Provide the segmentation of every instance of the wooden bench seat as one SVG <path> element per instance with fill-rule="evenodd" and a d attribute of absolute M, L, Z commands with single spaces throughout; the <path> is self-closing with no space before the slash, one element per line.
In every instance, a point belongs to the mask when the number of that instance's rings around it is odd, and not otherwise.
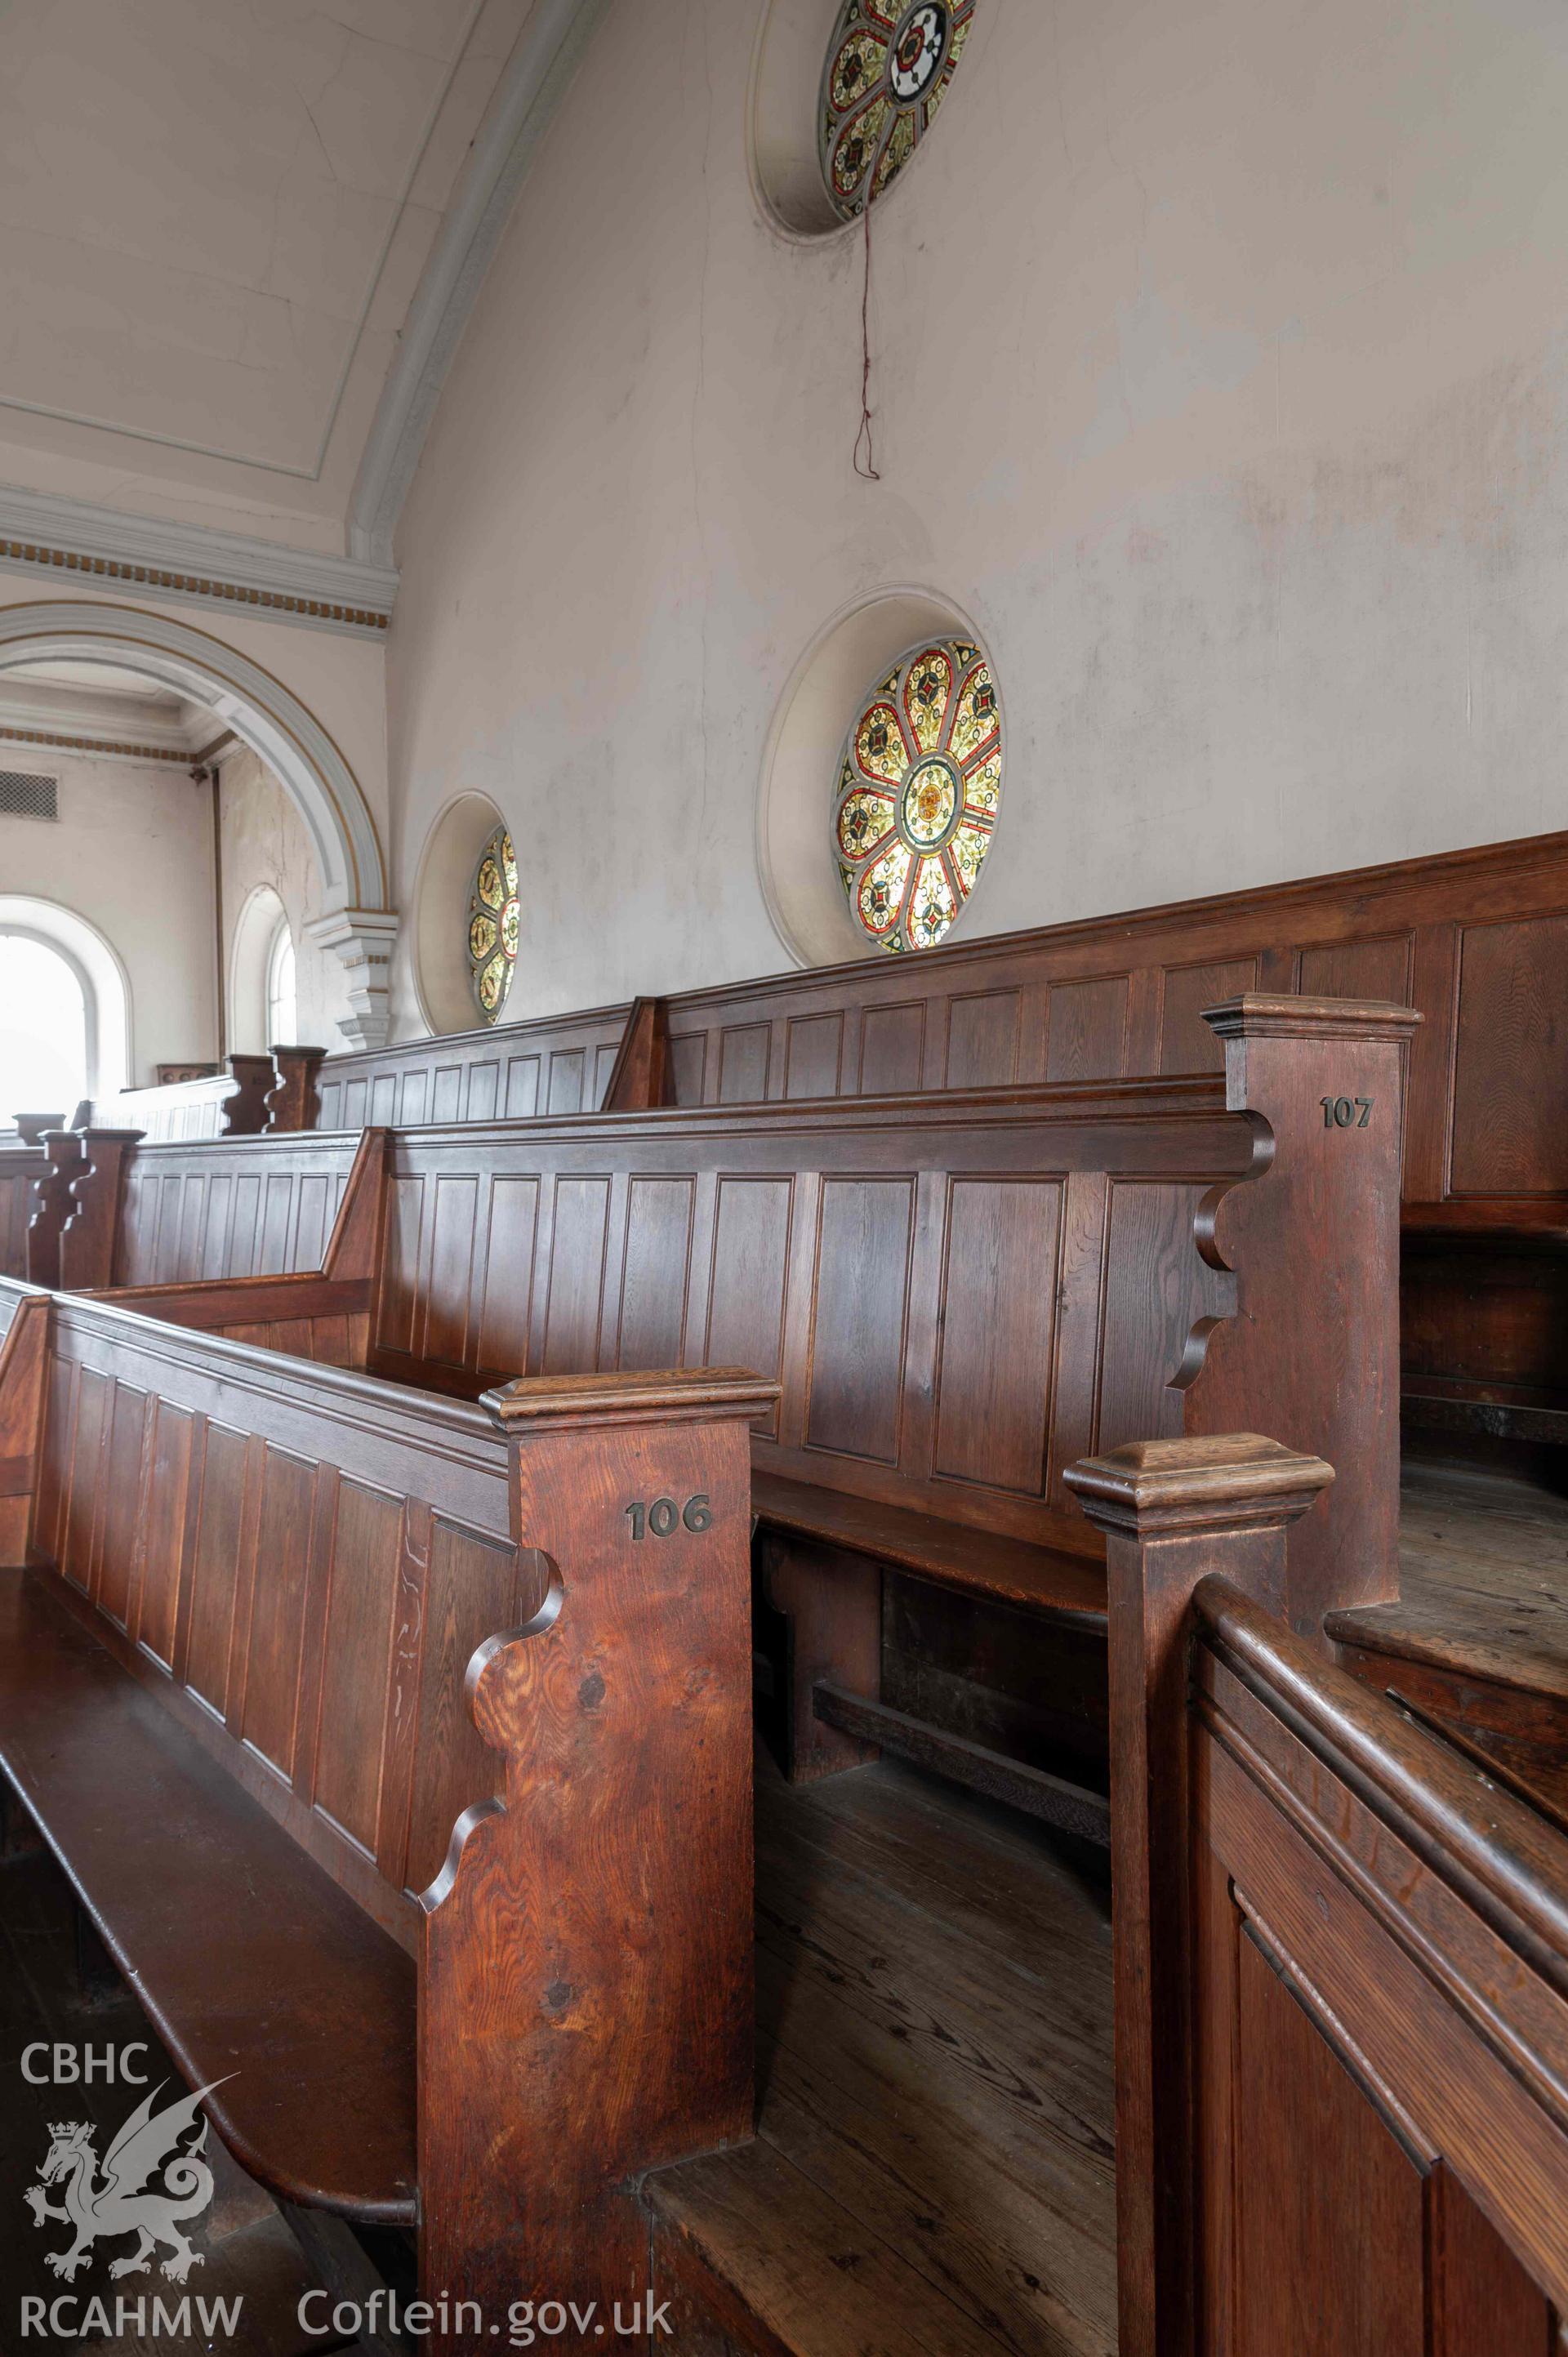
<path fill-rule="evenodd" d="M 287 2200 L 362 2220 L 413 2224 L 415 2213 L 415 1964 L 408 1951 L 382 1931 L 235 1780 L 214 1772 L 211 1756 L 112 1654 L 102 1617 L 91 1631 L 70 1609 L 62 1582 L 15 1568 L 0 1572 L 0 1765 L 65 1868 L 84 1907 L 191 2086 L 213 2086 L 205 2105 L 224 2140 L 249 2171 Z"/>
<path fill-rule="evenodd" d="M 500 2314 L 515 2296 L 628 2302 L 646 2288 L 646 2223 L 626 2188 L 643 2170 L 746 2136 L 751 2126 L 749 1421 L 774 1405 L 771 1383 L 722 1368 L 520 1382 L 467 1405 L 104 1303 L 0 1282 L 0 1760 L 186 2074 L 209 2093 L 210 2116 L 253 2173 L 295 2201 L 417 2227 L 424 2285 Z M 494 2345 L 470 2319 L 448 2341 L 455 2352 Z"/>
<path fill-rule="evenodd" d="M 1041 1614 L 1088 1626 L 1103 1634 L 1106 1619 L 1103 1567 L 1084 1556 L 778 1474 L 754 1470 L 752 1494 L 754 1512 L 771 1529 L 854 1551 L 882 1564 Z"/>

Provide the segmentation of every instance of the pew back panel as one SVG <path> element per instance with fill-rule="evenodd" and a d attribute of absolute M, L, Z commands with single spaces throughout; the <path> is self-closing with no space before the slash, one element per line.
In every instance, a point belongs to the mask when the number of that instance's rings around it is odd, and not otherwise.
<path fill-rule="evenodd" d="M 144 1143 L 127 1156 L 112 1282 L 127 1286 L 165 1285 L 210 1276 L 239 1277 L 309 1270 L 320 1266 L 359 1141 L 357 1135 L 316 1133 L 170 1145 Z"/>
<path fill-rule="evenodd" d="M 24 1279 L 27 1275 L 27 1232 L 34 1210 L 34 1189 L 48 1168 L 48 1156 L 42 1146 L 0 1147 L 0 1275 Z"/>
<path fill-rule="evenodd" d="M 615 1066 L 631 1009 L 622 1005 L 560 1017 L 490 1028 L 327 1058 L 319 1069 L 317 1083 L 317 1126 L 328 1129 L 524 1118 L 545 1114 L 569 1114 L 598 1108 Z"/>
<path fill-rule="evenodd" d="M 123 1662 L 160 1688 L 182 1722 L 395 1937 L 414 1941 L 411 1898 L 436 1875 L 456 1815 L 493 1788 L 493 1771 L 475 1730 L 453 1706 L 454 1682 L 480 1640 L 527 1617 L 540 1573 L 511 1538 L 506 1440 L 478 1406 L 434 1399 L 139 1317 L 118 1307 L 56 1297 L 32 1546 Z"/>
<path fill-rule="evenodd" d="M 1220 1071 L 1221 1052 L 1200 1017 L 1204 1006 L 1251 988 L 1416 1005 L 1424 1021 L 1412 1050 L 1405 1197 L 1421 1203 L 1568 1195 L 1568 1077 L 1561 1055 L 1568 952 L 1568 834 L 1558 834 L 942 947 L 914 959 L 876 958 L 674 996 L 666 1002 L 670 1101 L 683 1107 L 828 1095 L 872 1095 Z M 524 1105 L 506 1103 L 502 1078 L 513 1056 L 595 1055 L 627 1013 L 620 1007 L 328 1060 L 322 1071 L 322 1125 L 487 1118 L 505 1112 L 575 1111 L 530 1078 Z M 469 1094 L 461 1075 L 472 1060 L 488 1075 Z M 433 1074 L 449 1072 L 438 1103 Z"/>
<path fill-rule="evenodd" d="M 754 1442 L 758 1470 L 1015 1537 L 1084 1551 L 1077 1517 L 1067 1515 L 1060 1475 L 1090 1433 L 1176 1427 L 1182 1404 L 1166 1387 L 1195 1320 L 1227 1308 L 1230 1286 L 1193 1249 L 1193 1221 L 1206 1191 L 1251 1169 L 1253 1135 L 1212 1082 L 1187 1081 L 1153 1089 L 801 1107 L 532 1124 L 524 1131 L 470 1126 L 397 1135 L 390 1159 L 387 1247 L 371 1360 L 377 1372 L 474 1391 L 509 1364 L 537 1374 L 720 1362 L 750 1363 L 783 1384 L 778 1415 Z"/>

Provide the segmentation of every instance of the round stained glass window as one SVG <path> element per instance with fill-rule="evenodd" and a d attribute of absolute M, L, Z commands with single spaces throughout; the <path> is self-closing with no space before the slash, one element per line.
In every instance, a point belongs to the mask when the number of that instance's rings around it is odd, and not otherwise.
<path fill-rule="evenodd" d="M 843 0 L 824 65 L 819 119 L 819 149 L 824 180 L 834 206 L 845 220 L 857 216 L 896 178 L 928 131 L 951 80 L 972 23 L 975 0 L 918 0 L 911 6 L 899 0 Z"/>
<path fill-rule="evenodd" d="M 489 1024 L 498 1021 L 507 1001 L 518 953 L 520 918 L 517 865 L 510 834 L 501 827 L 487 842 L 476 866 L 467 914 L 467 951 L 474 996 L 482 1018 Z"/>
<path fill-rule="evenodd" d="M 991 844 L 1001 795 L 1003 759 L 1001 720 L 989 663 L 974 645 L 950 639 L 923 645 L 904 657 L 869 694 L 850 729 L 841 759 L 834 809 L 834 853 L 852 913 L 863 931 L 889 952 L 932 947 L 945 936 L 968 898 Z"/>

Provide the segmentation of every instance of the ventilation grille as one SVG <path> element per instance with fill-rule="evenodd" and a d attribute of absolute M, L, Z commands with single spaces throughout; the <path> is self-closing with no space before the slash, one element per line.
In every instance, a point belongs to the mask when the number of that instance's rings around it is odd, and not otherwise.
<path fill-rule="evenodd" d="M 58 780 L 52 776 L 0 770 L 0 813 L 48 821 L 58 820 Z"/>

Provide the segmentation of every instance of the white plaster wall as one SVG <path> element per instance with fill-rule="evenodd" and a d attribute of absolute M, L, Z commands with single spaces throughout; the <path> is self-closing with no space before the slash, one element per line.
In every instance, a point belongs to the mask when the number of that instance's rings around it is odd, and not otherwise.
<path fill-rule="evenodd" d="M 337 1019 L 346 1007 L 343 969 L 335 956 L 323 953 L 308 938 L 306 927 L 320 912 L 319 875 L 303 822 L 276 777 L 248 748 L 240 748 L 221 760 L 222 887 L 225 987 L 230 992 L 229 1033 L 231 1044 L 255 1050 L 273 1044 L 309 1044 L 336 1049 L 342 1045 Z M 234 942 L 242 910 L 258 885 L 268 885 L 283 902 L 296 954 L 297 1038 L 290 1043 L 265 1040 L 264 1010 L 234 1005 Z"/>
<path fill-rule="evenodd" d="M 1546 0 L 1333 0 L 1261 10 L 1249 0 L 980 0 L 973 40 L 929 144 L 875 215 L 872 311 L 879 484 L 854 479 L 862 256 L 857 233 L 802 244 L 768 225 L 749 190 L 743 124 L 758 0 L 617 1 L 534 166 L 451 375 L 404 519 L 389 700 L 395 875 L 404 896 L 433 812 L 456 790 L 479 787 L 507 812 L 532 877 L 515 1009 L 541 1010 L 782 967 L 757 879 L 753 821 L 764 742 L 780 690 L 825 616 L 881 585 L 929 586 L 973 616 L 997 664 L 1010 730 L 1009 800 L 967 931 L 991 931 L 1564 825 L 1568 708 L 1568 16 Z"/>
<path fill-rule="evenodd" d="M 0 766 L 58 777 L 59 821 L 52 823 L 0 815 L 0 893 L 34 895 L 70 908 L 104 936 L 123 964 L 129 985 L 132 1084 L 153 1082 L 159 1061 L 209 1060 L 215 1053 L 213 853 L 210 795 L 182 766 L 73 757 L 37 746 L 0 746 Z"/>

